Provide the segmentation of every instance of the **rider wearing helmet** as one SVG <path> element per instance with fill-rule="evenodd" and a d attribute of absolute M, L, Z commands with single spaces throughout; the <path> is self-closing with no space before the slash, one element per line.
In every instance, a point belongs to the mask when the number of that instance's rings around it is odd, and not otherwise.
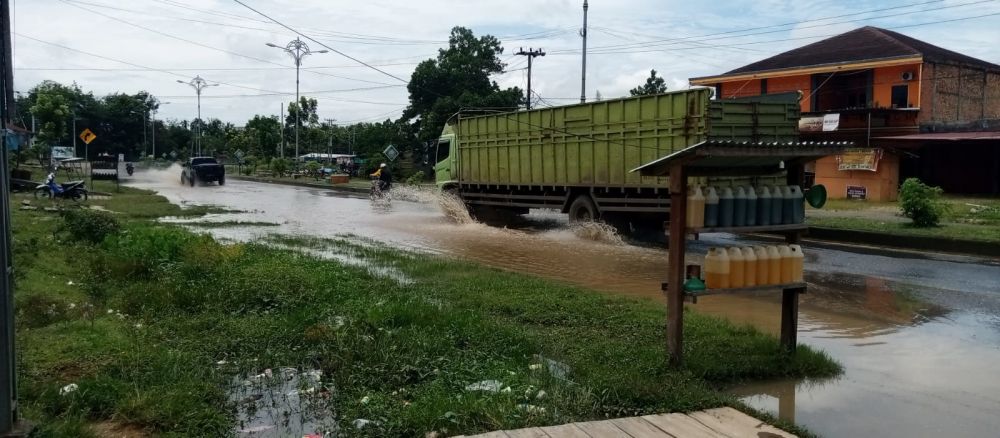
<path fill-rule="evenodd" d="M 380 182 L 380 189 L 383 191 L 390 190 L 392 182 L 392 178 L 391 173 L 386 164 L 387 163 L 381 163 L 378 170 L 370 175 L 370 176 L 378 178 Z"/>

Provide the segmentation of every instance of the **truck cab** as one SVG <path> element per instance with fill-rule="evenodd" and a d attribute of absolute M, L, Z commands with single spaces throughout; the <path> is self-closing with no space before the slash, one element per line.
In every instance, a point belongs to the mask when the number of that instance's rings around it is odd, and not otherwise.
<path fill-rule="evenodd" d="M 445 125 L 441 136 L 438 140 L 435 153 L 435 180 L 438 187 L 443 190 L 449 190 L 458 186 L 457 174 L 458 176 L 457 138 L 452 125 Z"/>

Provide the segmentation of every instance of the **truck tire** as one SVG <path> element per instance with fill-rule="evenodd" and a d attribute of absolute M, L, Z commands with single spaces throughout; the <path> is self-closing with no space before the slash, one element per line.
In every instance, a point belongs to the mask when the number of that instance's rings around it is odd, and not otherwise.
<path fill-rule="evenodd" d="M 569 219 L 570 222 L 574 222 L 597 221 L 600 217 L 599 210 L 589 196 L 584 194 L 577 196 L 571 204 L 568 211 Z"/>
<path fill-rule="evenodd" d="M 225 176 L 223 175 L 224 176 L 220 176 L 218 180 L 218 185 L 222 186 L 225 185 Z"/>
<path fill-rule="evenodd" d="M 196 182 L 196 174 L 192 174 L 188 179 L 191 187 L 194 187 Z"/>

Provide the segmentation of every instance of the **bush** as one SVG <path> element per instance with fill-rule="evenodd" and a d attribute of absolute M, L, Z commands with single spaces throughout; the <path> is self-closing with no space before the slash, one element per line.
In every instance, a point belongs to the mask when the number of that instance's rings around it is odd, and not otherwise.
<path fill-rule="evenodd" d="M 270 163 L 270 168 L 275 176 L 284 176 L 288 171 L 290 167 L 290 164 L 288 160 L 283 158 L 273 158 Z"/>
<path fill-rule="evenodd" d="M 130 229 L 106 240 L 103 245 L 112 261 L 113 272 L 108 273 L 123 276 L 152 274 L 162 266 L 178 262 L 185 253 L 185 249 L 194 243 L 204 240 L 212 240 L 207 236 L 195 235 L 178 228 L 170 228 L 146 225 L 140 225 Z"/>
<path fill-rule="evenodd" d="M 899 200 L 901 209 L 904 215 L 912 220 L 915 227 L 930 227 L 938 225 L 941 217 L 947 210 L 947 206 L 939 199 L 943 191 L 940 187 L 928 186 L 916 178 L 908 178 L 903 184 L 900 190 Z"/>
<path fill-rule="evenodd" d="M 427 179 L 423 171 L 418 171 L 413 174 L 408 178 L 406 179 L 405 183 L 409 185 L 415 185 L 423 183 Z"/>
<path fill-rule="evenodd" d="M 121 228 L 120 222 L 110 213 L 107 212 L 85 209 L 66 210 L 62 215 L 63 219 L 63 224 L 58 228 L 57 232 L 67 232 L 69 240 L 79 241 L 83 241 L 95 244 L 101 242 L 108 236 L 119 232 Z"/>

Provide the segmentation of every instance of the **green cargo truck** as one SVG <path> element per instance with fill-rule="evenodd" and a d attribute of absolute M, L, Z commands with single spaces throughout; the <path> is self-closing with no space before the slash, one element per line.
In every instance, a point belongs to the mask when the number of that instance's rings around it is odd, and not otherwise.
<path fill-rule="evenodd" d="M 495 211 L 522 214 L 533 208 L 556 209 L 568 214 L 572 221 L 602 219 L 611 221 L 654 215 L 661 221 L 670 208 L 666 178 L 644 177 L 630 170 L 676 151 L 709 139 L 752 141 L 797 141 L 799 112 L 798 95 L 768 96 L 764 99 L 712 101 L 709 89 L 693 89 L 685 91 L 523 111 L 454 117 L 444 129 L 437 146 L 435 171 L 437 184 L 443 190 L 455 193 L 475 212 Z"/>

